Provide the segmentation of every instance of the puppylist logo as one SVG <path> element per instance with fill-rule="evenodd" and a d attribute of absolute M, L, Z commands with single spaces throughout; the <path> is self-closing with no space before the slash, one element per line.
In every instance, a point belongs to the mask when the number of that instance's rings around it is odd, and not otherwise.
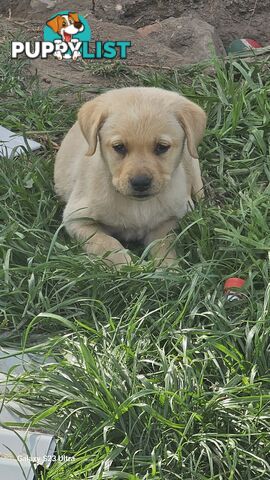
<path fill-rule="evenodd" d="M 66 59 L 76 60 L 80 58 L 87 59 L 126 59 L 128 50 L 131 45 L 131 41 L 99 41 L 91 42 L 92 34 L 90 26 L 83 16 L 75 12 L 66 10 L 53 15 L 46 23 L 43 30 L 43 41 L 29 41 L 23 42 L 15 41 L 11 42 L 11 57 L 16 59 L 23 54 L 31 59 L 40 58 L 45 59 L 53 55 L 59 60 Z"/>

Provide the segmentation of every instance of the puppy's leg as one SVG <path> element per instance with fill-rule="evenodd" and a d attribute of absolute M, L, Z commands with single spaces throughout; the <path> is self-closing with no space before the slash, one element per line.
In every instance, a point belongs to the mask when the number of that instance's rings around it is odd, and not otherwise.
<path fill-rule="evenodd" d="M 104 232 L 101 225 L 87 220 L 73 217 L 73 219 L 67 219 L 64 213 L 64 219 L 65 227 L 70 236 L 84 243 L 83 247 L 87 254 L 92 255 L 103 256 L 107 254 L 104 260 L 109 266 L 115 265 L 118 268 L 124 265 L 132 262 L 131 257 L 126 253 L 124 248 L 118 240 Z"/>
<path fill-rule="evenodd" d="M 175 235 L 172 231 L 176 226 L 177 222 L 174 218 L 165 222 L 149 233 L 146 237 L 144 242 L 146 246 L 155 241 L 157 241 L 152 247 L 150 251 L 150 255 L 155 259 L 157 264 L 162 267 L 171 266 L 176 263 L 177 259 L 176 252 L 172 245 L 175 239 Z M 168 236 L 169 232 L 171 234 Z"/>

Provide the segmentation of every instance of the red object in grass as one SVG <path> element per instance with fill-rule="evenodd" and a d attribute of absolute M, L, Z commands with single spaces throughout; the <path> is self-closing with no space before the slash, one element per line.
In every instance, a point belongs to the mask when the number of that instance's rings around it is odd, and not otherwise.
<path fill-rule="evenodd" d="M 237 277 L 232 277 L 228 279 L 227 279 L 224 284 L 224 288 L 225 292 L 231 289 L 232 288 L 242 288 L 244 285 L 245 284 L 245 280 Z"/>
<path fill-rule="evenodd" d="M 254 49 L 258 48 L 262 48 L 262 45 L 260 43 L 253 39 L 245 38 L 246 39 L 241 39 L 242 43 L 243 41 L 245 45 L 249 47 Z"/>
<path fill-rule="evenodd" d="M 245 284 L 245 280 L 237 277 L 232 277 L 228 279 L 227 279 L 224 284 L 224 290 L 227 300 L 232 301 L 237 300 L 239 300 L 244 297 L 242 296 L 241 292 L 238 292 L 237 289 L 241 289 L 244 285 Z"/>
<path fill-rule="evenodd" d="M 233 54 L 245 51 L 260 48 L 263 46 L 260 43 L 253 39 L 247 38 L 243 38 L 241 39 L 236 39 L 232 41 L 226 49 L 228 54 L 233 53 Z"/>

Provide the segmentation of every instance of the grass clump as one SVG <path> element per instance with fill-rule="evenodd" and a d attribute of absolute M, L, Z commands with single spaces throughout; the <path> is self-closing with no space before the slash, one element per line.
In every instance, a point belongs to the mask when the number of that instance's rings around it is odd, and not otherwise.
<path fill-rule="evenodd" d="M 1 160 L 0 211 L 1 223 L 0 245 L 2 262 L 0 303 L 1 313 L 0 337 L 2 346 L 21 346 L 22 350 L 47 355 L 51 361 L 41 369 L 24 373 L 16 382 L 8 397 L 32 408 L 35 414 L 24 420 L 28 426 L 48 428 L 59 436 L 58 453 L 70 457 L 70 461 L 57 461 L 46 471 L 39 474 L 40 479 L 120 479 L 265 480 L 269 478 L 270 424 L 269 335 L 270 327 L 269 304 L 269 178 L 270 166 L 269 143 L 270 124 L 269 101 L 269 73 L 261 60 L 248 65 L 244 60 L 233 60 L 228 64 L 215 63 L 215 75 L 206 75 L 203 69 L 166 75 L 137 73 L 136 84 L 159 86 L 177 91 L 198 102 L 208 112 L 208 130 L 199 152 L 208 197 L 180 222 L 177 243 L 179 266 L 173 271 L 155 271 L 150 261 L 143 265 L 138 262 L 121 273 L 110 270 L 98 259 L 89 259 L 65 234 L 61 226 L 61 208 L 53 192 L 52 177 L 54 145 L 74 121 L 76 108 L 72 105 L 68 112 L 54 89 L 42 92 L 37 79 L 23 78 L 22 69 L 0 69 L 4 83 L 9 85 L 9 97 L 2 86 L 0 120 L 5 127 L 22 132 L 40 132 L 35 135 L 45 146 L 44 151 Z M 223 281 L 230 276 L 240 276 L 247 279 L 243 298 L 237 302 L 227 302 L 223 294 Z"/>

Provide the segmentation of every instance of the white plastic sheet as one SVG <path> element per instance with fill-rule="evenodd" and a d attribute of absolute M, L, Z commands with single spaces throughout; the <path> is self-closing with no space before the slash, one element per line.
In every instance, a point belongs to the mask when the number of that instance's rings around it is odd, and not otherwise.
<path fill-rule="evenodd" d="M 31 429 L 25 428 L 26 417 L 34 413 L 30 409 L 19 404 L 14 401 L 7 401 L 4 394 L 13 387 L 17 377 L 26 370 L 32 370 L 38 368 L 43 364 L 49 362 L 40 357 L 35 355 L 19 354 L 14 350 L 8 349 L 4 350 L 0 348 L 0 479 L 19 480 L 34 480 L 36 465 L 49 466 L 53 457 L 54 452 L 56 445 L 56 440 L 53 434 Z M 17 423 L 16 427 L 11 425 Z"/>
<path fill-rule="evenodd" d="M 25 152 L 24 148 L 32 150 L 36 150 L 40 148 L 41 144 L 32 140 L 26 139 L 22 136 L 20 136 L 5 128 L 0 125 L 0 156 L 7 156 L 9 159 L 12 154 L 17 156 Z"/>

